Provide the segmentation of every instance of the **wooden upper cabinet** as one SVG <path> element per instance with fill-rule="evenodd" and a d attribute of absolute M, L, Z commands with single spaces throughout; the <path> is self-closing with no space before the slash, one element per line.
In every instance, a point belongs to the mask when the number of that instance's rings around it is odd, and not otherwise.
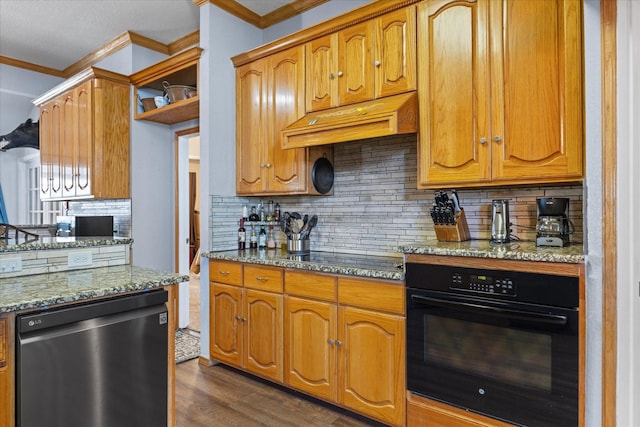
<path fill-rule="evenodd" d="M 34 101 L 40 108 L 41 200 L 62 200 L 95 198 L 102 199 L 130 197 L 130 128 L 130 89 L 128 77 L 95 68 L 90 68 L 65 82 Z"/>
<path fill-rule="evenodd" d="M 305 48 L 307 64 L 306 71 L 306 90 L 307 94 L 306 111 L 315 111 L 329 108 L 337 104 L 338 90 L 335 69 L 337 65 L 337 34 L 332 34 L 307 43 Z"/>
<path fill-rule="evenodd" d="M 411 6 L 381 16 L 381 17 L 350 26 L 340 31 L 311 41 L 306 44 L 307 65 L 306 78 L 307 97 L 306 108 L 307 112 L 316 111 L 338 106 L 356 103 L 409 91 L 416 89 L 416 13 L 415 6 Z"/>
<path fill-rule="evenodd" d="M 351 104 L 369 100 L 374 98 L 375 83 L 374 79 L 373 50 L 375 42 L 375 29 L 373 20 L 352 26 L 338 33 L 337 42 L 338 61 L 337 72 L 338 98 L 333 106 Z"/>
<path fill-rule="evenodd" d="M 411 6 L 384 15 L 375 20 L 376 32 L 376 48 L 374 57 L 375 77 L 375 91 L 376 97 L 383 97 L 411 91 L 416 89 L 417 74 L 416 65 L 416 6 Z"/>
<path fill-rule="evenodd" d="M 419 76 L 420 123 L 418 188 L 430 188 L 451 185 L 463 186 L 563 182 L 579 181 L 583 176 L 584 135 L 583 130 L 582 15 L 581 3 L 577 0 L 561 0 L 542 4 L 509 0 L 499 2 L 479 1 L 423 2 L 418 7 L 418 61 L 422 66 Z"/>
<path fill-rule="evenodd" d="M 281 130 L 299 118 L 304 114 L 304 48 L 300 46 L 273 55 L 236 68 L 236 137 L 237 185 L 236 190 L 238 194 L 301 194 L 307 190 L 307 181 L 306 149 L 285 150 L 281 148 Z"/>

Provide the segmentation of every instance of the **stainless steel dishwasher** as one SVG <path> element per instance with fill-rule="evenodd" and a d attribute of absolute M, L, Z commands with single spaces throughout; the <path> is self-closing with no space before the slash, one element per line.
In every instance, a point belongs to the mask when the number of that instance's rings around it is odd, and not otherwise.
<path fill-rule="evenodd" d="M 167 292 L 160 289 L 141 293 L 117 297 L 106 300 L 23 314 L 16 318 L 16 425 L 20 427 L 112 427 L 167 426 L 168 319 L 166 306 Z"/>

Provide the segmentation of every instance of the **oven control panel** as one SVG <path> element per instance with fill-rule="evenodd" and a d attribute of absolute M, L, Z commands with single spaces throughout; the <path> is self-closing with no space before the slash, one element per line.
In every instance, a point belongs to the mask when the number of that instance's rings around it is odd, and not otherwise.
<path fill-rule="evenodd" d="M 498 294 L 508 296 L 516 296 L 517 292 L 516 283 L 512 278 L 506 277 L 497 277 L 488 275 L 472 274 L 466 274 L 455 272 L 450 275 L 450 288 L 460 290 L 467 291 L 490 294 Z"/>

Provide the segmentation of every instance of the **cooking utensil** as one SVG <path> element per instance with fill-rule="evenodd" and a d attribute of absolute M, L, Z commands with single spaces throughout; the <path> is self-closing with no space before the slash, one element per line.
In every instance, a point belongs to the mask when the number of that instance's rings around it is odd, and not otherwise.
<path fill-rule="evenodd" d="M 452 194 L 451 199 L 453 202 L 454 208 L 456 213 L 460 211 L 461 209 L 460 201 L 456 191 L 454 188 L 451 192 Z"/>
<path fill-rule="evenodd" d="M 334 182 L 334 169 L 330 160 L 325 157 L 320 157 L 313 163 L 311 174 L 311 179 L 314 187 L 318 193 L 323 194 L 330 192 Z"/>
<path fill-rule="evenodd" d="M 303 233 L 303 238 L 307 239 L 312 229 L 317 225 L 318 217 L 317 215 L 313 215 L 309 220 L 305 226 L 305 230 L 301 233 Z"/>

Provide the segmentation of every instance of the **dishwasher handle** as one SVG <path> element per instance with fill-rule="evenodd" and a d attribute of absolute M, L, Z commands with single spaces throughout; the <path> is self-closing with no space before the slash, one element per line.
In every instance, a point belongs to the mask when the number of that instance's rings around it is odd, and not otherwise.
<path fill-rule="evenodd" d="M 417 295 L 411 295 L 411 300 L 418 304 L 430 304 L 442 306 L 453 307 L 467 311 L 471 311 L 482 312 L 489 315 L 517 320 L 523 320 L 538 323 L 550 324 L 563 326 L 567 324 L 567 316 L 554 314 L 536 312 L 524 310 L 493 306 L 476 302 L 453 300 Z"/>
<path fill-rule="evenodd" d="M 168 292 L 160 287 L 152 290 L 104 299 L 87 301 L 73 305 L 49 309 L 43 309 L 33 312 L 18 315 L 16 321 L 16 328 L 18 333 L 28 333 L 89 319 L 133 310 L 163 304 L 168 301 Z"/>

